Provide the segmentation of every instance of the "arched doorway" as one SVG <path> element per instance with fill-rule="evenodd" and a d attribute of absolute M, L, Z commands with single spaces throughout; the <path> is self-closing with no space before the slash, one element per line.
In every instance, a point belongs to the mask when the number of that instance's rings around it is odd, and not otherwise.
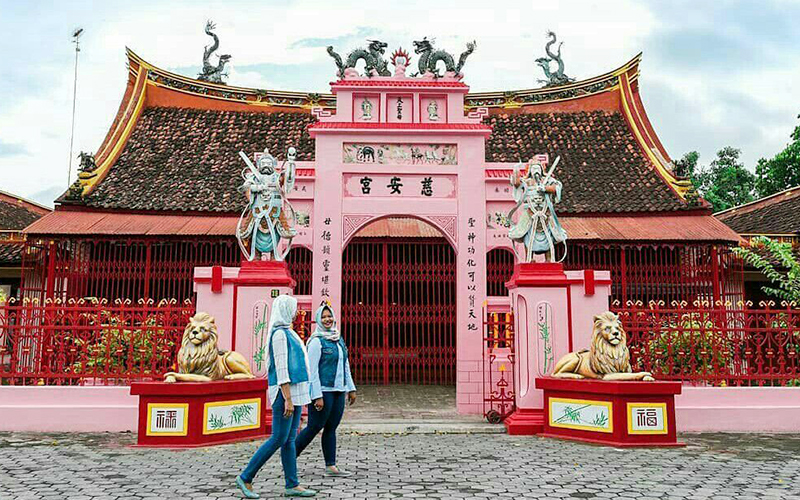
<path fill-rule="evenodd" d="M 454 385 L 456 375 L 456 255 L 451 245 L 436 228 L 420 220 L 409 218 L 383 218 L 361 229 L 348 244 L 343 253 L 342 306 L 342 330 L 348 341 L 351 367 L 356 384 L 427 384 Z"/>

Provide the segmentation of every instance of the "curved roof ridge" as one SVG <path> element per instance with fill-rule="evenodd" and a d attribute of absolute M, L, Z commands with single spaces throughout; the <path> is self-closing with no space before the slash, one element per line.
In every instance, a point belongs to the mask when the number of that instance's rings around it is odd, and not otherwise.
<path fill-rule="evenodd" d="M 160 68 L 146 61 L 131 49 L 126 47 L 130 71 L 135 76 L 138 72 L 138 68 L 146 68 L 149 74 L 148 79 L 160 86 L 199 96 L 253 104 L 310 108 L 314 107 L 335 108 L 335 95 L 331 93 L 323 93 L 261 89 L 214 83 L 202 81 Z M 627 62 L 615 69 L 600 75 L 558 86 L 511 90 L 504 90 L 470 93 L 466 94 L 466 107 L 486 106 L 491 107 L 517 107 L 583 97 L 615 89 L 619 83 L 619 76 L 626 73 L 631 81 L 638 79 L 638 66 L 642 57 L 641 52 Z"/>

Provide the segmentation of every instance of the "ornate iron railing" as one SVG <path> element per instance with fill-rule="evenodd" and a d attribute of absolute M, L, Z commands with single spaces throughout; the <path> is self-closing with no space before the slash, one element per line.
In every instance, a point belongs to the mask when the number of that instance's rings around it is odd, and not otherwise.
<path fill-rule="evenodd" d="M 754 309 L 752 304 L 742 303 L 736 305 L 720 302 L 714 303 L 698 301 L 692 304 L 676 302 L 668 306 L 655 301 L 646 306 L 640 303 L 616 304 L 614 309 L 620 316 L 627 333 L 632 366 L 635 371 L 651 371 L 657 379 L 678 380 L 716 386 L 745 386 L 800 385 L 800 310 L 788 303 L 776 308 L 774 303 L 762 303 L 760 309 Z"/>
<path fill-rule="evenodd" d="M 145 300 L 135 305 L 126 300 L 109 303 L 103 301 L 78 300 L 69 302 L 51 301 L 40 304 L 35 301 L 0 303 L 0 383 L 16 385 L 124 385 L 136 380 L 151 380 L 160 378 L 164 372 L 174 369 L 174 363 L 184 329 L 194 310 L 192 302 L 163 301 L 159 303 Z"/>
<path fill-rule="evenodd" d="M 157 304 L 150 301 L 141 301 L 136 304 L 119 301 L 75 300 L 66 302 L 48 301 L 44 304 L 32 301 L 0 303 L 0 382 L 4 385 L 126 385 L 133 381 L 161 379 L 164 373 L 176 369 L 175 362 L 185 328 L 196 307 L 190 302 L 163 301 Z M 300 309 L 295 321 L 295 329 L 304 340 L 309 336 L 313 327 L 313 313 Z"/>

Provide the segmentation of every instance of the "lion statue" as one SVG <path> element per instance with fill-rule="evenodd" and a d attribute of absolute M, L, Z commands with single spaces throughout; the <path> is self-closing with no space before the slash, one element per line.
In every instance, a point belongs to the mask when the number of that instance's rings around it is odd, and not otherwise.
<path fill-rule="evenodd" d="M 652 373 L 646 372 L 633 372 L 630 363 L 630 355 L 626 343 L 626 335 L 618 316 L 610 311 L 595 315 L 590 349 L 570 353 L 561 358 L 554 368 L 553 377 L 562 378 L 582 379 L 586 378 L 593 379 L 624 381 L 640 380 L 645 381 L 653 381 Z"/>
<path fill-rule="evenodd" d="M 170 383 L 178 381 L 191 382 L 205 382 L 219 380 L 250 379 L 255 378 L 246 359 L 240 354 L 234 351 L 224 351 L 218 350 L 217 343 L 218 334 L 214 318 L 206 312 L 197 312 L 189 321 L 185 329 L 177 359 L 179 372 L 169 372 L 165 374 L 165 382 Z"/>

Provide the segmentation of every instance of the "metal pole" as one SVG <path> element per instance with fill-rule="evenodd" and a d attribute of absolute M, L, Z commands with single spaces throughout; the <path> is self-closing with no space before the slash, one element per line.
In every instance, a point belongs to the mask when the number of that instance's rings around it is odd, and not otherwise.
<path fill-rule="evenodd" d="M 71 183 L 71 174 L 73 154 L 74 135 L 74 131 L 76 111 L 77 74 L 78 66 L 78 55 L 80 51 L 79 44 L 79 38 L 83 30 L 78 28 L 73 34 L 73 43 L 75 43 L 75 60 L 74 71 L 73 94 L 72 119 L 68 168 L 68 178 L 67 187 L 69 187 Z"/>

